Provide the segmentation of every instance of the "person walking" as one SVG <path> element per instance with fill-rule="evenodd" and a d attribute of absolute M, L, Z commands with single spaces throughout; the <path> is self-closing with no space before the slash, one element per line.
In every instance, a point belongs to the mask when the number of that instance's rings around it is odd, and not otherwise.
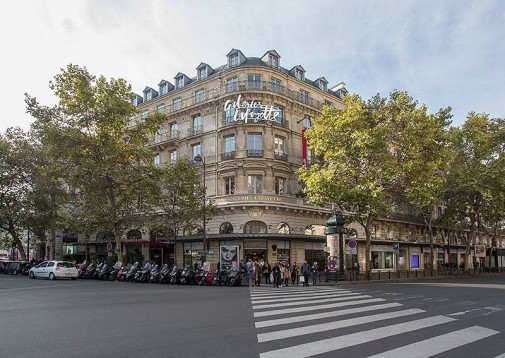
<path fill-rule="evenodd" d="M 290 272 L 291 276 L 292 286 L 294 286 L 297 279 L 298 268 L 295 261 L 294 261 L 290 267 Z"/>
<path fill-rule="evenodd" d="M 272 269 L 273 279 L 273 287 L 275 288 L 279 288 L 280 286 L 280 268 L 278 264 L 279 263 L 275 263 Z"/>
<path fill-rule="evenodd" d="M 301 269 L 301 274 L 304 278 L 303 286 L 306 287 L 310 286 L 309 285 L 308 281 L 309 277 L 309 266 L 306 261 L 302 264 Z"/>
<path fill-rule="evenodd" d="M 271 284 L 272 283 L 270 279 L 271 269 L 271 267 L 269 263 L 267 262 L 265 262 L 263 268 L 263 274 L 265 279 L 265 283 L 267 284 Z"/>
<path fill-rule="evenodd" d="M 311 268 L 312 274 L 312 284 L 315 285 L 317 284 L 318 268 L 318 263 L 316 262 L 314 262 Z"/>
<path fill-rule="evenodd" d="M 288 287 L 291 276 L 290 269 L 289 265 L 287 264 L 285 267 L 283 278 L 284 282 L 284 284 L 287 288 Z"/>

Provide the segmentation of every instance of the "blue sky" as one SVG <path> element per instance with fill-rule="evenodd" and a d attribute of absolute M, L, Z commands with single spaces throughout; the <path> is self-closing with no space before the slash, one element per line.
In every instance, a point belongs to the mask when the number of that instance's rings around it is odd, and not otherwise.
<path fill-rule="evenodd" d="M 266 51 L 274 49 L 281 55 L 281 65 L 289 69 L 296 65 L 302 65 L 306 71 L 306 77 L 314 80 L 323 76 L 333 85 L 344 81 L 349 92 L 356 93 L 367 99 L 378 93 L 385 98 L 395 89 L 407 91 L 413 98 L 427 105 L 430 114 L 448 106 L 452 107 L 453 126 L 462 125 L 469 111 L 484 112 L 494 117 L 505 117 L 505 2 L 497 0 L 398 1 L 276 0 L 235 1 L 229 0 L 87 0 L 18 0 L 3 7 L 0 17 L 0 29 L 3 36 L 2 83 L 0 95 L 3 100 L 0 132 L 13 125 L 28 129 L 33 119 L 25 113 L 24 92 L 36 96 L 40 103 L 51 105 L 56 102 L 47 84 L 60 69 L 71 63 L 87 67 L 92 74 L 126 79 L 138 94 L 147 86 L 156 87 L 161 79 L 171 80 L 180 71 L 191 77 L 196 76 L 196 68 L 202 61 L 215 68 L 226 63 L 226 53 L 233 48 L 240 49 L 246 56 L 261 57 Z"/>

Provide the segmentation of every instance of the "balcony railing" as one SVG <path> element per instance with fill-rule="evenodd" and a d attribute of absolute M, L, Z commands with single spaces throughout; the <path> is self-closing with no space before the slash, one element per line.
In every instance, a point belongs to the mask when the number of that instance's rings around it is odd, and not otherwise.
<path fill-rule="evenodd" d="M 247 151 L 247 157 L 263 157 L 263 150 L 249 149 Z"/>
<path fill-rule="evenodd" d="M 187 135 L 190 136 L 199 135 L 203 133 L 203 126 L 201 125 L 199 125 L 192 128 L 189 128 L 187 131 Z"/>
<path fill-rule="evenodd" d="M 150 144 L 155 145 L 161 144 L 175 140 L 179 139 L 180 134 L 178 130 L 174 130 L 170 131 L 162 132 L 151 137 L 149 139 Z"/>
<path fill-rule="evenodd" d="M 231 151 L 229 152 L 221 153 L 221 159 L 222 161 L 227 160 L 231 160 L 235 158 L 235 151 Z"/>
<path fill-rule="evenodd" d="M 288 161 L 288 155 L 285 153 L 274 153 L 274 159 L 280 160 L 283 161 Z"/>
<path fill-rule="evenodd" d="M 192 106 L 213 100 L 219 97 L 228 94 L 249 91 L 255 91 L 273 93 L 284 96 L 299 103 L 303 103 L 316 109 L 321 110 L 324 103 L 309 97 L 301 98 L 299 90 L 292 90 L 284 86 L 265 81 L 257 82 L 241 81 L 230 84 L 225 83 L 218 87 L 206 91 L 205 97 L 202 101 L 197 103 L 195 96 L 191 95 L 190 97 L 184 98 L 171 104 L 167 104 L 165 107 L 166 113 L 171 113 L 183 110 Z M 172 92 L 168 92 L 169 96 Z"/>

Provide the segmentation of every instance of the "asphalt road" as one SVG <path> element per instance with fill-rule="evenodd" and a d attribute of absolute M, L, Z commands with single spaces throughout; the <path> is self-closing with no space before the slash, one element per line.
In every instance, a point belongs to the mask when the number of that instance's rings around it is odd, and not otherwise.
<path fill-rule="evenodd" d="M 252 312 L 248 287 L 215 287 L 181 286 L 81 280 L 62 280 L 52 281 L 40 279 L 32 280 L 26 277 L 0 275 L 0 357 L 162 357 L 236 357 L 239 351 L 241 357 L 258 357 L 256 334 L 252 320 Z"/>
<path fill-rule="evenodd" d="M 0 357 L 232 357 L 307 356 L 305 349 L 316 345 L 322 357 L 347 357 L 366 357 L 386 352 L 396 352 L 394 357 L 403 357 L 395 349 L 410 349 L 409 357 L 426 356 L 427 350 L 443 343 L 444 337 L 460 342 L 454 348 L 437 355 L 441 357 L 505 357 L 505 275 L 491 275 L 456 279 L 407 281 L 395 283 L 375 283 L 341 284 L 330 286 L 273 288 L 264 286 L 251 290 L 247 287 L 210 287 L 158 285 L 80 280 L 31 280 L 27 277 L 0 275 Z M 321 329 L 321 325 L 333 326 L 356 320 L 366 320 L 373 316 L 365 312 L 373 305 L 390 305 L 386 312 L 378 311 L 373 314 L 396 315 L 403 311 L 410 314 L 383 321 L 372 321 L 343 328 Z M 357 308 L 356 312 L 338 317 L 340 307 L 335 307 L 338 300 Z M 490 335 L 473 342 L 462 341 L 466 332 L 483 332 Z M 360 339 L 375 331 L 384 338 L 370 337 L 366 340 Z M 322 318 L 310 321 L 307 317 L 312 313 L 321 314 Z M 431 323 L 423 329 L 412 328 L 427 320 Z M 343 348 L 330 348 L 339 340 L 344 342 Z M 394 333 L 393 328 L 405 327 L 405 332 Z M 355 344 L 350 344 L 350 339 L 358 339 Z M 418 355 L 411 354 L 416 347 Z M 291 322 L 282 324 L 282 319 Z"/>

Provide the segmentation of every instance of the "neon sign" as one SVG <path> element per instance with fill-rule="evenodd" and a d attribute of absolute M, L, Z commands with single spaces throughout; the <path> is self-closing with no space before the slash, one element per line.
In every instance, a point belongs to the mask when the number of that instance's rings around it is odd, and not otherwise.
<path fill-rule="evenodd" d="M 258 101 L 241 101 L 241 94 L 235 101 L 229 100 L 225 101 L 224 110 L 225 112 L 234 111 L 233 116 L 233 122 L 242 122 L 246 123 L 251 122 L 256 123 L 262 121 L 270 121 L 282 124 L 283 119 L 281 115 L 282 111 L 277 107 L 265 105 Z"/>

